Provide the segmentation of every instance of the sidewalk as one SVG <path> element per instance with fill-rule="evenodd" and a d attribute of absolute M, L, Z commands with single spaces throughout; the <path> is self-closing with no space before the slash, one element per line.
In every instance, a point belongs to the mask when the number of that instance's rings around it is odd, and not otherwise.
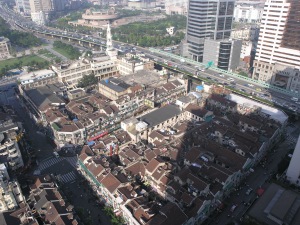
<path fill-rule="evenodd" d="M 81 183 L 78 179 L 77 181 L 63 185 L 63 189 L 68 198 L 73 206 L 74 204 L 75 209 L 83 222 L 88 224 L 89 221 L 91 225 L 111 225 L 110 219 L 103 211 L 101 207 L 97 202 L 97 198 L 93 193 L 92 189 L 90 188 L 88 183 L 84 180 Z"/>

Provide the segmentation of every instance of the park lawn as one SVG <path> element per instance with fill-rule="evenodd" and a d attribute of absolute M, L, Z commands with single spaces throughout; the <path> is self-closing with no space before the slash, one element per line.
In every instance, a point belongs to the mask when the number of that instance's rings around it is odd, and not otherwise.
<path fill-rule="evenodd" d="M 29 55 L 20 57 L 17 58 L 9 59 L 1 61 L 0 62 L 0 71 L 3 67 L 4 69 L 6 65 L 8 66 L 12 66 L 13 64 L 18 63 L 21 59 L 22 63 L 22 66 L 24 66 L 28 65 L 31 61 L 40 62 L 45 62 L 46 60 L 36 55 Z"/>
<path fill-rule="evenodd" d="M 68 58 L 69 59 L 73 58 L 72 57 L 69 53 L 64 50 L 64 49 L 52 47 L 54 48 L 52 49 L 64 56 Z"/>

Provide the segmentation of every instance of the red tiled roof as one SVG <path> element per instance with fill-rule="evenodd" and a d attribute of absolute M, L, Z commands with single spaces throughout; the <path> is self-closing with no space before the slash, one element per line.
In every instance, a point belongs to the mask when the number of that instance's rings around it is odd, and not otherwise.
<path fill-rule="evenodd" d="M 110 173 L 101 181 L 101 182 L 106 189 L 111 193 L 114 193 L 117 188 L 121 185 L 121 182 L 114 176 Z"/>

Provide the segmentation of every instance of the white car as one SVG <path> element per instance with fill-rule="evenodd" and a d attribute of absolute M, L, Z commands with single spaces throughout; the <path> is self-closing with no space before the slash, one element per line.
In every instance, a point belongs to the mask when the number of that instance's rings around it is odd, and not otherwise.
<path fill-rule="evenodd" d="M 295 97 L 292 97 L 291 100 L 293 101 L 298 102 L 299 99 Z"/>
<path fill-rule="evenodd" d="M 224 77 L 224 75 L 223 74 L 219 74 L 220 77 Z"/>
<path fill-rule="evenodd" d="M 255 85 L 251 84 L 246 84 L 250 87 L 253 87 Z"/>

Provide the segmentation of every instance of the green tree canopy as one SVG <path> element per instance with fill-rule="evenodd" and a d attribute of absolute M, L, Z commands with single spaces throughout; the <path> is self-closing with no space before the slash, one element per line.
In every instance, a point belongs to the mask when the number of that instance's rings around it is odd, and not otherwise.
<path fill-rule="evenodd" d="M 184 37 L 184 33 L 177 30 L 181 30 L 186 28 L 186 17 L 181 15 L 171 15 L 173 16 L 168 16 L 164 19 L 162 19 L 146 23 L 144 22 L 136 22 L 121 26 L 117 28 L 113 29 L 113 39 L 120 41 L 138 45 L 144 47 L 166 46 L 174 44 L 179 44 Z M 166 28 L 172 26 L 175 28 L 175 33 L 172 37 L 167 33 Z"/>
<path fill-rule="evenodd" d="M 96 84 L 97 84 L 98 80 L 95 76 L 94 74 L 90 74 L 90 75 L 83 76 L 79 81 L 78 83 L 78 87 L 82 87 L 81 88 L 90 86 Z"/>
<path fill-rule="evenodd" d="M 54 41 L 53 46 L 55 48 L 64 50 L 68 55 L 69 57 L 70 55 L 70 59 L 78 59 L 79 56 L 81 56 L 81 54 L 78 49 L 73 47 L 72 45 L 66 44 L 60 41 Z"/>
<path fill-rule="evenodd" d="M 42 43 L 42 41 L 38 38 L 32 34 L 15 30 L 11 30 L 9 26 L 4 19 L 0 17 L 0 36 L 3 36 L 8 38 L 13 46 L 18 46 L 26 48 L 37 46 L 40 46 Z"/>

